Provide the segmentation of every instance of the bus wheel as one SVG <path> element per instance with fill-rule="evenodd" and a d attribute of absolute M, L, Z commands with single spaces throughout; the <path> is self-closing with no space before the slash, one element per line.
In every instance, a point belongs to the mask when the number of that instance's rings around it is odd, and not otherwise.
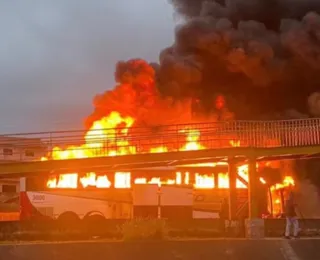
<path fill-rule="evenodd" d="M 80 219 L 76 213 L 69 211 L 71 212 L 65 212 L 63 213 L 57 218 L 58 228 L 64 230 L 75 230 L 79 228 L 80 223 Z"/>
<path fill-rule="evenodd" d="M 83 220 L 89 235 L 90 234 L 93 236 L 100 236 L 104 234 L 105 234 L 105 232 L 106 220 L 104 216 L 99 214 L 94 214 L 86 216 Z"/>

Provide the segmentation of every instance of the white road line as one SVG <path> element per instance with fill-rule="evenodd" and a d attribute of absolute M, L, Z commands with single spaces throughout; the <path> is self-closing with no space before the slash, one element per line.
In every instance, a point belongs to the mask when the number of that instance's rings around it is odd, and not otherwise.
<path fill-rule="evenodd" d="M 288 240 L 284 240 L 280 242 L 281 248 L 280 248 L 283 255 L 286 260 L 300 260 L 300 259 L 294 251 Z"/>

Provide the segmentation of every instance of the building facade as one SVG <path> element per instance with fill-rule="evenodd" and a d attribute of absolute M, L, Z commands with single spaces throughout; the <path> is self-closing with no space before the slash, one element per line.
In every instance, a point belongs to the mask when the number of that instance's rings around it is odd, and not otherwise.
<path fill-rule="evenodd" d="M 37 160 L 45 155 L 47 149 L 45 145 L 41 142 L 41 139 L 37 138 L 28 138 L 16 137 L 0 136 L 0 163 L 12 163 L 22 161 L 32 161 Z M 19 213 L 20 209 L 19 202 L 20 182 L 20 178 L 1 178 L 1 172 L 0 175 L 0 221 L 15 220 L 19 220 Z"/>

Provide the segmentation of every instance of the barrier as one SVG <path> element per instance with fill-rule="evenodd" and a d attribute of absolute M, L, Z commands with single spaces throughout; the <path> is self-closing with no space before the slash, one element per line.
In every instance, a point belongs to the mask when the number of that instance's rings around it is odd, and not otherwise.
<path fill-rule="evenodd" d="M 173 152 L 182 151 L 187 139 L 198 142 L 204 145 L 203 149 L 217 149 L 237 147 L 250 148 L 277 148 L 315 146 L 320 145 L 320 118 L 313 118 L 311 119 L 267 121 L 234 121 L 191 124 L 165 125 L 156 128 L 144 127 L 133 127 L 126 131 L 114 129 L 100 129 L 90 131 L 90 138 L 84 139 L 87 132 L 82 130 L 76 131 L 64 131 L 29 133 L 23 133 L 0 135 L 0 145 L 14 147 L 4 149 L 0 154 L 0 159 L 8 161 L 40 161 L 41 157 L 49 154 L 48 160 L 56 158 L 50 157 L 53 147 L 60 147 L 67 149 L 67 153 L 73 158 L 83 158 L 111 156 L 129 154 L 143 154 L 150 153 L 153 147 L 155 153 Z M 70 157 L 62 158 L 66 156 L 62 154 L 60 159 L 67 159 Z M 166 150 L 158 149 L 160 147 L 166 147 Z"/>
<path fill-rule="evenodd" d="M 114 238 L 121 239 L 123 235 L 121 228 L 123 224 L 131 220 L 116 219 L 111 220 L 99 220 L 99 222 L 92 222 L 80 221 L 76 223 L 68 223 L 50 220 L 32 221 L 19 222 L 17 221 L 6 221 L 0 222 L 0 239 L 5 240 L 52 240 L 89 239 L 94 236 L 98 236 L 102 238 Z M 238 221 L 237 225 L 229 226 L 218 219 L 190 219 L 188 220 L 164 220 L 165 222 L 167 236 L 173 238 L 203 238 L 240 237 L 244 238 L 246 236 L 245 221 Z M 252 238 L 273 237 L 282 237 L 284 232 L 285 224 L 285 219 L 265 219 L 262 225 L 258 225 L 256 230 L 259 234 L 248 236 Z M 316 237 L 320 236 L 320 219 L 311 219 L 309 220 L 300 220 L 301 232 L 302 237 Z M 261 229 L 264 225 L 264 234 L 262 234 Z"/>

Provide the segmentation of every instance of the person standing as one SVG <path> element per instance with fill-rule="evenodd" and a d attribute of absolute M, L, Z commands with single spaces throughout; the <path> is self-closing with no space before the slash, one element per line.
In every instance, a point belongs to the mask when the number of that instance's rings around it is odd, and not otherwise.
<path fill-rule="evenodd" d="M 228 235 L 230 227 L 229 214 L 229 207 L 228 198 L 223 198 L 221 202 L 221 206 L 219 214 L 221 226 L 222 226 L 222 229 L 225 235 Z"/>
<path fill-rule="evenodd" d="M 293 236 L 294 238 L 298 238 L 299 232 L 299 224 L 296 212 L 296 203 L 294 194 L 292 190 L 289 191 L 288 199 L 286 200 L 285 207 L 286 226 L 285 233 L 285 237 L 286 239 L 290 239 L 291 238 L 290 233 L 291 235 L 291 228 L 293 228 Z"/>

